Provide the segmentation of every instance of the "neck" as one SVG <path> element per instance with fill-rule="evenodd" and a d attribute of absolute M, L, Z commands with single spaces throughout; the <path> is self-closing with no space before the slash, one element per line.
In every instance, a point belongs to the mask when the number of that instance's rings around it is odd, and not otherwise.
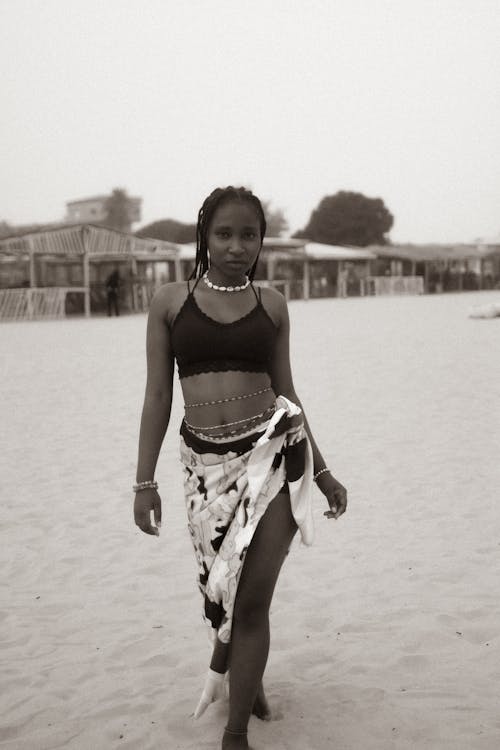
<path fill-rule="evenodd" d="M 217 269 L 211 267 L 208 269 L 207 278 L 213 283 L 220 285 L 242 285 L 247 281 L 248 275 L 238 270 L 232 274 L 226 274 L 221 272 Z"/>

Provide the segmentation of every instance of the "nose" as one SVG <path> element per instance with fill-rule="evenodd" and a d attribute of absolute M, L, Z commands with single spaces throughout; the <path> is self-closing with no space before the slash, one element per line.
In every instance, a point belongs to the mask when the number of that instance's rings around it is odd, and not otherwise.
<path fill-rule="evenodd" d="M 245 250 L 242 244 L 238 239 L 234 239 L 230 246 L 229 250 L 231 255 L 237 258 L 242 256 L 245 254 Z"/>

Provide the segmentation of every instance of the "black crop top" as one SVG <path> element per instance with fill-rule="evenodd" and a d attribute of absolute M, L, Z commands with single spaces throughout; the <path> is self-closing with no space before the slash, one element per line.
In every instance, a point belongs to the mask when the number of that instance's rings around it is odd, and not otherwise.
<path fill-rule="evenodd" d="M 180 378 L 202 373 L 236 370 L 246 372 L 268 372 L 270 360 L 276 343 L 277 328 L 263 306 L 260 297 L 252 286 L 257 303 L 246 315 L 230 323 L 224 323 L 214 320 L 200 309 L 188 284 L 188 294 L 171 327 L 171 341 L 174 355 L 177 361 Z"/>

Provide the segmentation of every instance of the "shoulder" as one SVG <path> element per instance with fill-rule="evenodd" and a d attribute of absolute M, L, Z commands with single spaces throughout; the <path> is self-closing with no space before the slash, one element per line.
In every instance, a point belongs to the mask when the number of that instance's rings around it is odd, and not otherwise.
<path fill-rule="evenodd" d="M 284 296 L 272 286 L 261 286 L 261 299 L 266 311 L 278 328 L 288 324 L 288 313 L 287 304 Z"/>
<path fill-rule="evenodd" d="M 150 314 L 160 318 L 170 326 L 181 308 L 188 294 L 188 289 L 186 280 L 179 282 L 172 282 L 162 285 L 155 293 L 151 302 L 150 309 Z"/>

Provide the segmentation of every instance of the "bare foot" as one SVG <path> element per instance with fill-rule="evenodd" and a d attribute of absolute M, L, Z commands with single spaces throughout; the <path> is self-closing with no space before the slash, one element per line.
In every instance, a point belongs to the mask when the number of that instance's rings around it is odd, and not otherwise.
<path fill-rule="evenodd" d="M 263 684 L 261 683 L 253 706 L 252 713 L 260 719 L 264 721 L 272 721 L 272 713 L 264 691 Z"/>
<path fill-rule="evenodd" d="M 248 743 L 247 734 L 233 734 L 225 730 L 222 741 L 222 750 L 250 750 Z"/>

